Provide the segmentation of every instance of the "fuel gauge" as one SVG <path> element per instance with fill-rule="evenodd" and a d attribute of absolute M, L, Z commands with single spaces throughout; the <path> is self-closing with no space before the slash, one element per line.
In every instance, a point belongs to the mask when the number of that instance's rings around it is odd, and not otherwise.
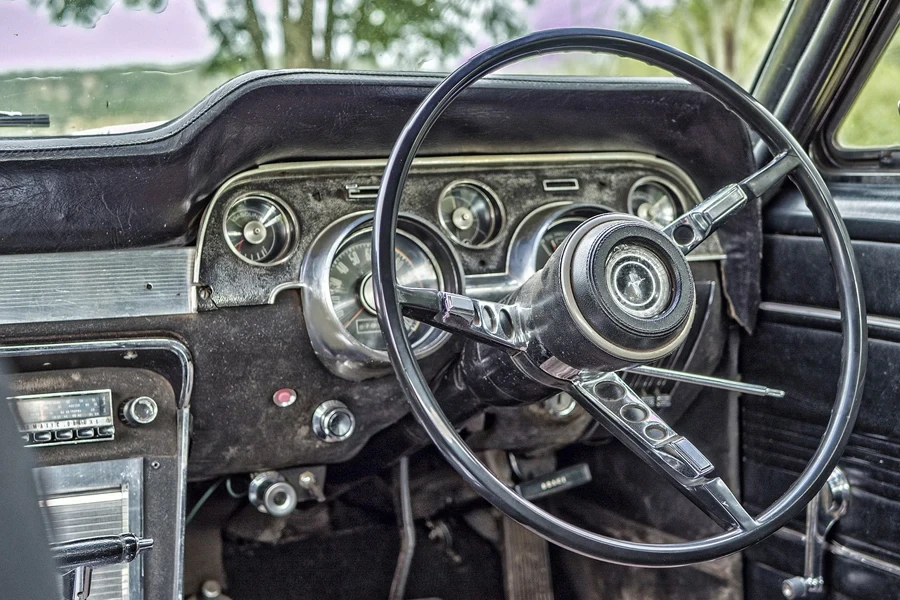
<path fill-rule="evenodd" d="M 228 208 L 224 222 L 224 234 L 229 248 L 241 259 L 251 264 L 261 266 L 269 266 L 280 263 L 287 259 L 296 246 L 298 223 L 294 214 L 282 201 L 272 196 L 255 193 L 241 197 Z"/>

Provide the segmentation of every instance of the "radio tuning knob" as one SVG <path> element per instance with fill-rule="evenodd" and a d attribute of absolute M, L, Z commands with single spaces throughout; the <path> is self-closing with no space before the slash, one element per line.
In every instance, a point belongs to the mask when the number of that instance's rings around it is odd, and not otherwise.
<path fill-rule="evenodd" d="M 120 419 L 126 424 L 133 427 L 140 427 L 152 423 L 158 415 L 158 406 L 154 399 L 148 396 L 140 396 L 128 400 L 121 405 L 119 412 Z"/>

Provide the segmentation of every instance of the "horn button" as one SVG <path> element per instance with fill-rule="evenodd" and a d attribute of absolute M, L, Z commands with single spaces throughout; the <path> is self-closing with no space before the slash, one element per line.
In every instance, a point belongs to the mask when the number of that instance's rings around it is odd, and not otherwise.
<path fill-rule="evenodd" d="M 655 252 L 639 244 L 624 242 L 613 248 L 606 259 L 606 283 L 615 306 L 627 314 L 637 318 L 651 318 L 660 315 L 669 305 L 672 293 L 671 277 L 663 261 Z"/>
<path fill-rule="evenodd" d="M 578 368 L 600 368 L 610 370 L 653 361 L 674 351 L 685 339 L 694 315 L 695 293 L 691 271 L 682 253 L 659 229 L 636 218 L 619 214 L 607 214 L 590 219 L 577 228 L 548 263 L 540 277 L 540 285 L 526 285 L 522 297 L 541 299 L 533 302 L 532 313 L 542 347 L 566 364 Z"/>

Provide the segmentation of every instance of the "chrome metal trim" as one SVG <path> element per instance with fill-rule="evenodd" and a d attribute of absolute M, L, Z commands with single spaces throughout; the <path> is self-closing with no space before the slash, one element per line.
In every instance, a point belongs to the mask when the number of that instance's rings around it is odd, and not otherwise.
<path fill-rule="evenodd" d="M 826 543 L 825 549 L 833 554 L 864 565 L 884 572 L 894 576 L 900 577 L 900 565 L 896 565 L 871 555 L 852 549 L 833 541 Z M 784 527 L 773 534 L 774 537 L 779 537 L 786 540 L 793 541 L 805 544 L 806 540 L 805 534 L 790 528 Z"/>
<path fill-rule="evenodd" d="M 637 187 L 650 183 L 654 183 L 661 186 L 672 193 L 677 201 L 680 209 L 682 213 L 687 212 L 691 207 L 680 191 L 669 182 L 663 178 L 653 175 L 649 175 L 639 179 L 633 183 L 629 190 L 626 201 L 626 207 L 630 215 L 637 216 L 633 209 L 632 202 L 634 191 Z M 703 197 L 695 201 L 694 204 L 699 204 Z M 679 217 L 676 214 L 675 218 Z"/>
<path fill-rule="evenodd" d="M 470 167 L 474 169 L 496 167 L 529 167 L 542 164 L 551 165 L 586 163 L 619 163 L 656 168 L 673 178 L 667 186 L 682 189 L 689 196 L 688 200 L 697 205 L 703 197 L 693 180 L 676 164 L 649 154 L 638 152 L 590 152 L 586 153 L 559 153 L 433 157 L 418 157 L 413 161 L 411 174 L 418 168 Z M 315 161 L 263 165 L 233 176 L 220 186 L 205 210 L 200 225 L 196 247 L 193 284 L 199 284 L 200 269 L 205 238 L 214 207 L 236 185 L 255 178 L 280 177 L 329 171 L 355 174 L 360 170 L 383 169 L 386 165 L 386 159 L 356 159 L 350 160 Z M 466 289 L 472 288 L 472 295 L 478 297 L 505 295 L 513 291 L 531 274 L 516 268 L 522 259 L 514 256 L 512 241 L 508 250 L 506 272 L 466 276 Z M 703 254 L 697 253 L 688 259 L 692 262 L 726 260 L 718 244 L 714 244 Z M 542 207 L 568 205 L 572 202 L 550 202 Z M 271 304 L 277 292 L 273 292 L 268 299 Z M 521 223 L 516 231 L 522 228 Z"/>
<path fill-rule="evenodd" d="M 622 370 L 628 372 L 658 379 L 662 379 L 695 385 L 708 387 L 752 395 L 776 398 L 784 398 L 786 393 L 782 390 L 771 388 L 765 386 L 681 371 L 655 367 L 648 365 L 636 365 Z"/>
<path fill-rule="evenodd" d="M 542 180 L 542 189 L 546 192 L 552 193 L 563 192 L 571 192 L 580 190 L 580 183 L 578 179 L 573 177 L 574 178 L 564 178 L 546 179 Z"/>
<path fill-rule="evenodd" d="M 142 458 L 123 459 L 36 467 L 33 472 L 42 496 L 63 496 L 38 500 L 41 507 L 70 506 L 107 500 L 120 500 L 127 510 L 127 531 L 142 536 L 144 532 L 143 513 L 144 482 Z M 143 563 L 138 559 L 127 565 L 118 565 L 127 569 L 128 587 L 128 599 L 139 600 L 145 596 L 142 583 Z M 108 490 L 115 487 L 117 492 L 93 493 L 102 490 Z M 53 523 L 48 519 L 52 531 Z"/>
<path fill-rule="evenodd" d="M 223 211 L 222 218 L 222 234 L 228 249 L 239 259 L 253 266 L 266 268 L 284 263 L 292 257 L 297 250 L 299 244 L 300 230 L 300 223 L 296 214 L 289 204 L 280 198 L 270 193 L 257 191 L 250 191 L 232 199 Z M 242 201 L 256 197 L 271 202 L 279 207 L 288 217 L 291 237 L 288 247 L 281 258 L 270 262 L 260 262 L 251 260 L 240 253 L 233 245 L 227 233 L 227 223 L 230 212 L 235 205 Z"/>
<path fill-rule="evenodd" d="M 195 256 L 195 248 L 176 248 L 142 249 L 0 256 L 0 279 L 4 284 L 4 292 L 0 298 L 0 324 L 28 323 L 196 313 L 196 303 L 192 272 Z"/>
<path fill-rule="evenodd" d="M 362 344 L 346 331 L 334 312 L 329 287 L 329 274 L 332 262 L 339 249 L 350 236 L 371 227 L 372 211 L 360 211 L 341 218 L 327 226 L 311 243 L 301 266 L 300 279 L 302 293 L 303 315 L 314 351 L 326 367 L 339 376 L 353 380 L 362 380 L 391 372 L 390 362 L 386 351 L 372 349 Z M 421 226 L 448 248 L 453 262 L 451 266 L 456 273 L 443 274 L 437 259 L 438 274 L 444 288 L 455 276 L 464 287 L 460 258 L 453 252 L 452 245 L 435 226 L 417 217 L 404 214 L 401 219 L 412 221 Z M 450 337 L 449 332 L 439 331 L 428 344 L 415 350 L 416 358 L 423 358 L 438 350 Z M 415 236 L 408 234 L 411 239 L 416 240 Z"/>
<path fill-rule="evenodd" d="M 348 201 L 358 202 L 374 200 L 377 198 L 379 187 L 378 185 L 370 185 L 346 184 L 347 196 Z"/>
<path fill-rule="evenodd" d="M 40 500 L 39 504 L 46 507 L 63 506 L 71 506 L 85 504 L 97 501 L 114 500 L 121 499 L 122 495 L 121 491 L 98 494 L 94 494 L 90 496 L 83 496 L 81 495 L 75 496 L 51 498 L 46 500 Z"/>
<path fill-rule="evenodd" d="M 593 225 L 581 226 L 572 233 L 563 250 L 560 267 L 562 291 L 566 306 L 573 320 L 582 334 L 595 345 L 614 356 L 625 360 L 650 361 L 666 355 L 679 346 L 688 335 L 696 312 L 696 302 L 692 303 L 689 315 L 677 336 L 668 343 L 658 348 L 641 351 L 628 349 L 611 342 L 597 333 L 584 316 L 575 299 L 571 280 L 572 260 L 578 241 L 596 226 L 609 221 L 630 221 L 639 223 L 644 226 L 648 226 L 647 222 L 631 215 L 617 213 L 612 215 L 596 217 Z"/>
<path fill-rule="evenodd" d="M 193 360 L 188 348 L 179 341 L 168 338 L 133 338 L 135 339 L 101 340 L 6 346 L 0 346 L 0 357 L 56 355 L 80 352 L 133 352 L 143 350 L 161 350 L 171 352 L 178 358 L 182 371 L 181 389 L 177 401 L 177 425 L 179 432 L 177 443 L 177 461 L 180 474 L 178 478 L 176 490 L 179 506 L 175 519 L 177 546 L 175 553 L 173 598 L 181 598 L 183 594 L 184 541 L 185 533 L 187 469 L 190 416 L 189 410 L 193 384 Z"/>
<path fill-rule="evenodd" d="M 837 323 L 841 323 L 841 314 L 839 310 L 810 306 L 764 301 L 759 304 L 759 311 L 783 314 L 793 316 L 818 319 Z M 886 317 L 869 314 L 866 318 L 868 326 L 893 331 L 900 331 L 900 318 Z"/>
<path fill-rule="evenodd" d="M 506 222 L 506 208 L 494 190 L 484 183 L 474 179 L 463 178 L 452 181 L 442 189 L 435 202 L 435 211 L 438 222 L 450 240 L 459 245 L 471 249 L 484 249 L 494 245 L 500 241 L 499 234 Z M 488 198 L 491 209 L 491 214 L 496 223 L 494 235 L 486 242 L 479 244 L 472 244 L 461 241 L 451 233 L 449 225 L 444 220 L 440 206 L 444 196 L 454 188 L 461 185 L 465 185 L 480 189 Z"/>

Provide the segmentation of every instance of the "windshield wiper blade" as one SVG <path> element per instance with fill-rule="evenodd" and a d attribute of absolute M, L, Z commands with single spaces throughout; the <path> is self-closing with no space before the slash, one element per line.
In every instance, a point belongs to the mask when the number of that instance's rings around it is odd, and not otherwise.
<path fill-rule="evenodd" d="M 50 118 L 49 114 L 24 114 L 20 112 L 6 111 L 0 111 L 0 127 L 50 127 Z"/>

